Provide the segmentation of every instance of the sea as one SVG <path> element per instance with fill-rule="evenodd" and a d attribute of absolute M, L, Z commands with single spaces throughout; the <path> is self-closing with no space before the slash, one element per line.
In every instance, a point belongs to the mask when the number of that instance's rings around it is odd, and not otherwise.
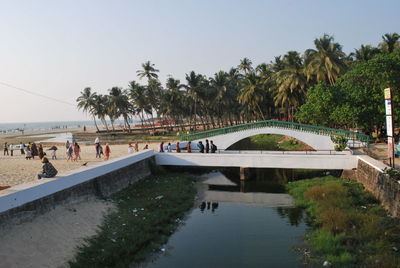
<path fill-rule="evenodd" d="M 94 126 L 94 121 L 58 121 L 56 122 L 31 122 L 9 123 L 0 123 L 0 133 L 10 133 L 26 131 L 28 132 L 31 131 L 47 130 L 64 129 L 66 130 L 74 128 L 83 128 L 83 126 L 89 127 Z M 116 120 L 115 123 L 116 126 L 123 124 L 123 120 Z M 97 123 L 99 127 L 103 125 L 98 121 Z"/>

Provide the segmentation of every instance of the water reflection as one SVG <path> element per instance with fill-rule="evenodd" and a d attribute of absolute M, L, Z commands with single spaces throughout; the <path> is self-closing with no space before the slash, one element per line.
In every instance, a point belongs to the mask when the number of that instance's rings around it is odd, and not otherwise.
<path fill-rule="evenodd" d="M 230 168 L 203 174 L 202 180 L 206 185 L 205 190 L 195 209 L 191 211 L 184 223 L 170 238 L 165 250 L 154 262 L 147 264 L 148 268 L 176 267 L 207 268 L 217 267 L 221 268 L 258 267 L 304 267 L 301 260 L 304 256 L 301 246 L 307 227 L 305 214 L 301 208 L 294 207 L 291 197 L 285 193 L 285 184 L 289 181 L 298 179 L 300 174 L 292 170 L 279 170 L 265 169 L 252 171 L 250 180 L 241 181 L 239 177 L 239 170 Z"/>

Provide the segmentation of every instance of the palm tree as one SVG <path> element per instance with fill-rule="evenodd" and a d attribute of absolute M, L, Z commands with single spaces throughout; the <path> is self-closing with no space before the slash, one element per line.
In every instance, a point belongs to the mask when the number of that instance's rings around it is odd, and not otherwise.
<path fill-rule="evenodd" d="M 340 44 L 338 43 L 334 43 L 334 37 L 324 34 L 321 38 L 313 40 L 317 50 L 311 49 L 305 50 L 305 60 L 307 79 L 311 81 L 314 77 L 318 81 L 324 81 L 330 83 L 332 86 L 338 78 L 343 72 L 346 68 L 344 61 L 345 55 Z"/>
<path fill-rule="evenodd" d="M 142 64 L 142 70 L 138 70 L 137 72 L 137 76 L 141 79 L 144 77 L 145 77 L 149 80 L 152 78 L 157 79 L 158 77 L 159 76 L 155 73 L 159 72 L 159 70 L 154 68 L 155 65 L 153 64 L 149 61 L 148 61 Z"/>
<path fill-rule="evenodd" d="M 350 54 L 358 61 L 367 61 L 373 58 L 375 55 L 380 53 L 381 52 L 379 48 L 374 47 L 370 45 L 361 45 L 360 49 L 355 49 L 355 52 Z"/>
<path fill-rule="evenodd" d="M 259 113 L 263 121 L 265 118 L 260 105 L 263 102 L 265 94 L 266 93 L 260 82 L 260 78 L 254 73 L 248 73 L 245 77 L 243 82 L 243 86 L 240 90 L 238 97 L 239 103 L 244 104 L 249 112 L 255 113 L 254 108 L 255 106 Z"/>
<path fill-rule="evenodd" d="M 187 85 L 183 86 L 187 89 L 187 91 L 191 98 L 192 103 L 193 103 L 191 107 L 193 108 L 192 111 L 192 118 L 194 121 L 194 127 L 196 130 L 196 124 L 197 108 L 197 104 L 199 101 L 199 94 L 201 90 L 201 82 L 204 78 L 201 74 L 197 74 L 193 71 L 192 71 L 188 74 L 186 74 L 186 77 Z"/>
<path fill-rule="evenodd" d="M 151 112 L 151 108 L 147 99 L 145 86 L 143 86 L 139 84 L 135 81 L 131 81 L 129 84 L 128 93 L 129 98 L 133 104 L 134 107 L 136 107 L 136 111 L 139 116 L 141 120 L 142 127 L 144 127 L 144 121 L 145 119 L 144 114 L 150 114 Z"/>
<path fill-rule="evenodd" d="M 81 96 L 78 97 L 76 101 L 78 102 L 77 106 L 79 110 L 82 109 L 84 113 L 85 112 L 89 113 L 93 118 L 95 126 L 96 126 L 97 132 L 99 132 L 99 129 L 97 125 L 96 118 L 96 112 L 94 108 L 95 104 L 94 103 L 96 96 L 96 92 L 92 93 L 90 87 L 86 87 L 83 91 L 80 92 Z"/>
<path fill-rule="evenodd" d="M 400 35 L 397 33 L 387 33 L 383 36 L 382 37 L 383 41 L 380 45 L 383 51 L 389 53 L 393 52 L 396 48 L 400 48 L 400 42 L 399 44 Z"/>
<path fill-rule="evenodd" d="M 130 116 L 133 110 L 133 108 L 131 104 L 128 100 L 128 98 L 125 91 L 121 90 L 123 89 L 118 87 L 114 87 L 110 89 L 109 90 L 109 95 L 108 108 L 111 121 L 114 131 L 114 121 L 121 116 L 123 117 L 124 121 L 124 125 L 127 126 L 129 131 L 130 131 L 130 126 L 129 122 Z"/>
<path fill-rule="evenodd" d="M 275 93 L 275 105 L 285 107 L 285 113 L 286 118 L 289 118 L 290 113 L 289 111 L 291 106 L 292 116 L 295 108 L 298 107 L 301 101 L 305 94 L 306 84 L 307 86 L 307 80 L 304 72 L 302 60 L 298 52 L 294 51 L 289 51 L 283 58 L 284 68 L 275 74 L 275 78 L 277 91 Z M 290 118 L 293 119 L 293 116 Z"/>
<path fill-rule="evenodd" d="M 108 96 L 99 94 L 94 95 L 93 108 L 96 116 L 101 120 L 107 131 L 109 131 L 108 126 L 106 119 L 107 114 L 108 115 L 107 111 L 108 101 Z"/>
<path fill-rule="evenodd" d="M 251 60 L 247 58 L 243 58 L 240 62 L 239 66 L 238 64 L 238 69 L 244 72 L 244 74 L 246 74 L 252 71 L 253 70 L 252 65 L 252 64 Z"/>

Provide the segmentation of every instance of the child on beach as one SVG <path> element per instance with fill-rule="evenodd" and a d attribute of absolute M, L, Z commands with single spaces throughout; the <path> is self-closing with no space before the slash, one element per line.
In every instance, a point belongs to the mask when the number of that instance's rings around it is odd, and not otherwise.
<path fill-rule="evenodd" d="M 27 147 L 25 147 L 25 157 L 27 161 L 29 158 L 29 161 L 32 157 L 31 150 Z"/>
<path fill-rule="evenodd" d="M 129 143 L 128 150 L 128 154 L 130 154 L 134 153 L 134 146 L 133 148 L 132 143 Z"/>
<path fill-rule="evenodd" d="M 81 150 L 80 147 L 77 142 L 75 142 L 74 147 L 74 161 L 77 161 L 79 157 L 79 160 L 81 160 L 80 154 Z"/>
<path fill-rule="evenodd" d="M 105 152 L 105 157 L 106 159 L 104 160 L 109 160 L 111 150 L 110 152 L 110 148 L 109 145 L 110 144 L 106 143 Z"/>

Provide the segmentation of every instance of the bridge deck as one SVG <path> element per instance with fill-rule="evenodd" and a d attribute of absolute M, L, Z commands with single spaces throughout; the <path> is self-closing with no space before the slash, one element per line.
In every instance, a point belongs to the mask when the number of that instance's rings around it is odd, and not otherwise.
<path fill-rule="evenodd" d="M 239 167 L 260 168 L 278 168 L 301 169 L 349 169 L 356 168 L 358 159 L 357 156 L 348 154 L 334 155 L 324 155 L 288 154 L 282 154 L 281 152 L 274 154 L 246 153 L 247 154 L 230 153 L 212 154 L 190 153 L 156 153 L 156 164 L 161 165 L 192 166 Z"/>

